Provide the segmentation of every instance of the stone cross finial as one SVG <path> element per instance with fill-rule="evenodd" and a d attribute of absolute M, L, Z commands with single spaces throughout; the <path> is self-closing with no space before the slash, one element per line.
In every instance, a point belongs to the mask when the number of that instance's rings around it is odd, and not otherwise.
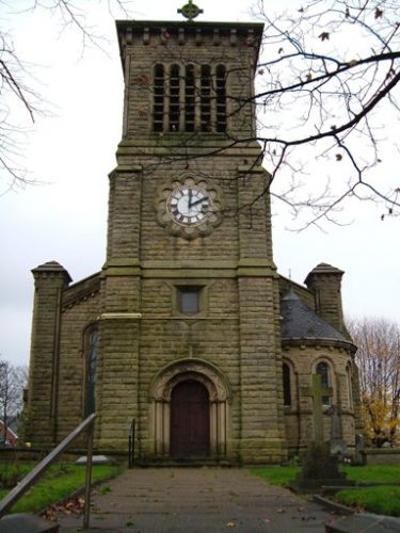
<path fill-rule="evenodd" d="M 180 13 L 191 22 L 195 18 L 204 11 L 197 6 L 197 5 L 193 4 L 192 0 L 189 0 L 187 4 L 186 4 L 181 8 L 176 11 Z"/>

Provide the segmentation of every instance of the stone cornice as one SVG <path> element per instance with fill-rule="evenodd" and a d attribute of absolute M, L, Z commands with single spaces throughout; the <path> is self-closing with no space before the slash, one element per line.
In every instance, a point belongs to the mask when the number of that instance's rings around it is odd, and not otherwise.
<path fill-rule="evenodd" d="M 130 50 L 132 46 L 147 46 L 157 41 L 161 46 L 175 41 L 182 47 L 190 37 L 198 46 L 202 46 L 204 38 L 211 39 L 214 46 L 234 47 L 238 46 L 251 48 L 255 63 L 259 53 L 264 27 L 263 23 L 255 22 L 238 22 L 200 21 L 190 22 L 183 20 L 171 21 L 137 20 L 117 20 L 116 23 L 122 66 L 124 57 Z"/>
<path fill-rule="evenodd" d="M 189 139 L 186 134 L 179 133 L 175 134 L 153 134 L 140 138 L 126 138 L 120 142 L 116 154 L 118 162 L 123 164 L 124 159 L 134 156 L 148 157 L 153 160 L 158 157 L 164 157 L 168 156 L 169 160 L 176 158 L 177 162 L 181 158 L 186 161 L 188 157 L 195 158 L 219 158 L 233 157 L 246 158 L 256 160 L 261 152 L 261 146 L 254 140 L 237 140 L 233 143 L 222 136 L 213 135 L 208 137 L 205 135 L 197 135 Z M 255 166 L 256 171 L 260 172 L 263 167 Z M 250 171 L 251 165 L 246 165 L 246 171 Z M 239 170 L 243 172 L 243 167 Z"/>
<path fill-rule="evenodd" d="M 103 270 L 112 267 L 138 267 L 142 269 L 180 269 L 185 268 L 202 270 L 207 269 L 236 269 L 239 267 L 259 267 L 270 268 L 276 270 L 275 264 L 271 260 L 256 258 L 245 258 L 238 260 L 200 260 L 196 259 L 192 260 L 167 261 L 163 260 L 158 260 L 140 261 L 136 259 L 128 259 L 122 258 L 120 259 L 113 259 L 109 261 L 104 265 Z"/>
<path fill-rule="evenodd" d="M 99 293 L 100 289 L 100 281 L 101 273 L 98 272 L 96 273 L 77 282 L 76 282 L 65 289 L 63 296 L 62 307 L 64 312 L 67 308 L 71 308 L 75 305 L 81 302 L 93 297 Z"/>
<path fill-rule="evenodd" d="M 99 314 L 98 320 L 140 320 L 142 317 L 142 313 L 132 312 L 110 312 L 106 313 L 102 313 L 100 316 Z"/>
<path fill-rule="evenodd" d="M 309 338 L 282 338 L 282 347 L 287 348 L 293 346 L 303 347 L 301 346 L 307 347 L 311 346 L 317 348 L 320 346 L 323 347 L 331 347 L 341 349 L 343 349 L 347 352 L 353 354 L 357 351 L 357 347 L 350 341 L 342 341 L 334 339 L 328 339 L 311 337 Z"/>
<path fill-rule="evenodd" d="M 141 263 L 134 260 L 114 260 L 104 264 L 102 276 L 136 276 L 144 278 L 213 278 L 263 277 L 277 277 L 276 267 L 272 261 L 254 258 L 256 259 L 243 259 L 239 261 L 156 261 L 145 261 Z"/>
<path fill-rule="evenodd" d="M 73 280 L 66 269 L 56 261 L 49 261 L 31 270 L 35 280 L 48 278 L 60 278 L 64 280 L 65 285 L 67 285 Z"/>

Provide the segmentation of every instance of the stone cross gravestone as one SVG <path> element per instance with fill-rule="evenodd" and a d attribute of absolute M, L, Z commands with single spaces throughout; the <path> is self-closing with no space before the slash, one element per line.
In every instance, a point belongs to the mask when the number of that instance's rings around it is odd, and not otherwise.
<path fill-rule="evenodd" d="M 313 414 L 314 438 L 314 443 L 321 444 L 323 441 L 323 408 L 322 401 L 324 397 L 330 397 L 333 395 L 333 391 L 331 387 L 327 387 L 321 384 L 321 376 L 318 374 L 312 374 L 312 386 L 309 392 L 312 398 Z"/>
<path fill-rule="evenodd" d="M 313 411 L 314 441 L 308 448 L 303 459 L 302 469 L 300 473 L 292 486 L 294 490 L 302 492 L 313 492 L 318 491 L 325 486 L 340 486 L 353 484 L 346 479 L 345 474 L 339 471 L 337 457 L 331 455 L 330 442 L 324 442 L 323 435 L 323 398 L 328 396 L 331 397 L 333 392 L 331 387 L 326 387 L 321 384 L 321 376 L 315 373 L 312 377 L 312 385 L 309 393 L 312 399 Z"/>

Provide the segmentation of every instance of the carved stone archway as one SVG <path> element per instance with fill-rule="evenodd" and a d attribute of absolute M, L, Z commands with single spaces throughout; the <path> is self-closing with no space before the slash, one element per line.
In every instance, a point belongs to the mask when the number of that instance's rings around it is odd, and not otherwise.
<path fill-rule="evenodd" d="M 228 454 L 227 446 L 229 433 L 231 389 L 227 379 L 216 366 L 200 359 L 192 359 L 177 360 L 163 369 L 155 376 L 150 388 L 150 434 L 153 445 L 153 453 L 160 457 L 169 457 L 170 451 L 170 430 L 171 394 L 174 387 L 179 383 L 189 380 L 199 381 L 208 390 L 210 405 L 210 453 L 212 457 L 224 457 Z"/>

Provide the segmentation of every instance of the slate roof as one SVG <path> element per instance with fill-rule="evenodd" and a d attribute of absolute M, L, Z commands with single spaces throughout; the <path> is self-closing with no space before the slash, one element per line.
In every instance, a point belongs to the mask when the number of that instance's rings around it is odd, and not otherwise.
<path fill-rule="evenodd" d="M 349 343 L 350 341 L 337 330 L 320 317 L 298 297 L 295 291 L 291 290 L 281 299 L 281 314 L 282 318 L 281 327 L 282 340 L 297 339 L 320 339 L 338 341 Z"/>

